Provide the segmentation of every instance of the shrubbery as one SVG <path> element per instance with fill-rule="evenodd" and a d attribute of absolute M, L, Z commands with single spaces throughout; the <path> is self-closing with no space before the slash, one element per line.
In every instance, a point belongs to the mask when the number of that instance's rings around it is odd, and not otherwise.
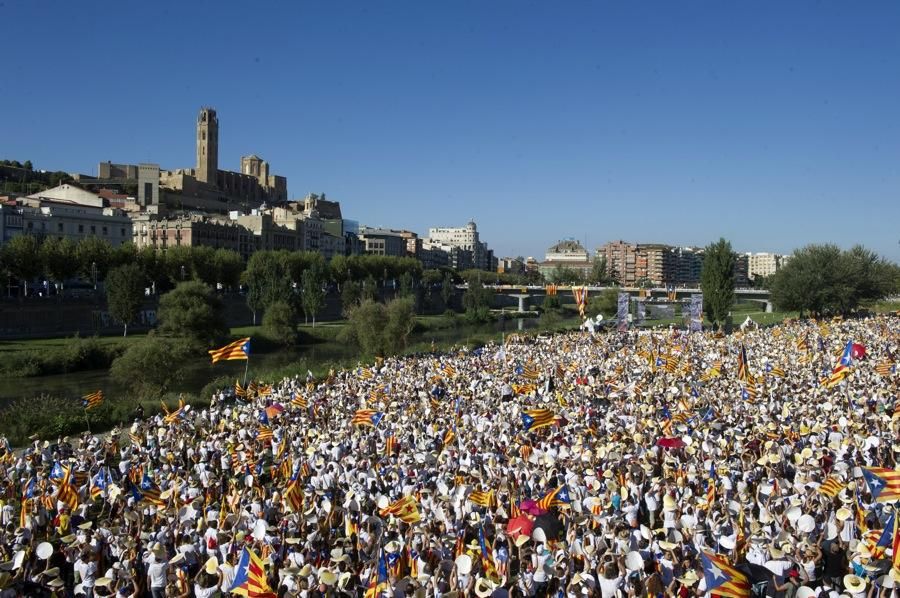
<path fill-rule="evenodd" d="M 406 348 L 408 338 L 416 324 L 416 318 L 413 299 L 409 297 L 393 299 L 385 305 L 367 299 L 349 311 L 348 325 L 344 333 L 344 341 L 358 343 L 364 354 L 372 356 L 397 354 Z"/>
<path fill-rule="evenodd" d="M 104 343 L 95 337 L 84 338 L 74 337 L 66 342 L 63 347 L 12 352 L 0 361 L 0 374 L 12 377 L 34 377 L 67 373 L 87 370 L 108 368 L 116 357 L 125 352 L 125 345 L 121 343 Z"/>
<path fill-rule="evenodd" d="M 132 345 L 118 358 L 114 361 L 109 374 L 119 383 L 129 388 L 129 394 L 135 397 L 150 398 L 162 395 L 183 377 L 183 365 L 196 354 L 194 344 L 188 339 L 163 337 L 153 334 Z"/>
<path fill-rule="evenodd" d="M 209 406 L 210 395 L 197 396 L 190 394 L 170 394 L 156 396 L 151 400 L 143 400 L 126 396 L 108 396 L 101 406 L 87 413 L 86 419 L 82 402 L 78 399 L 43 396 L 38 398 L 20 399 L 7 404 L 0 412 L 0 433 L 6 437 L 14 447 L 29 444 L 29 436 L 36 434 L 43 439 L 53 439 L 63 436 L 71 436 L 87 430 L 89 420 L 92 431 L 108 430 L 116 426 L 124 428 L 131 425 L 135 409 L 139 403 L 144 405 L 145 417 L 160 412 L 160 399 L 172 407 L 181 397 L 194 408 Z"/>
<path fill-rule="evenodd" d="M 264 313 L 262 322 L 263 332 L 271 341 L 283 345 L 291 345 L 295 343 L 297 339 L 297 331 L 296 327 L 297 319 L 295 310 L 290 304 L 284 301 L 276 301 L 267 307 Z"/>

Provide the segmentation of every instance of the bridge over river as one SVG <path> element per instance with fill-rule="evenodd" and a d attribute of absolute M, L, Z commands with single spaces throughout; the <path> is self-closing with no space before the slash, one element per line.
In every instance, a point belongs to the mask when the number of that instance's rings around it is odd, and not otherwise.
<path fill-rule="evenodd" d="M 649 288 L 626 287 L 586 286 L 589 298 L 603 291 L 611 288 L 621 292 L 626 292 L 636 299 L 642 297 L 652 303 L 679 303 L 689 300 L 691 295 L 701 293 L 701 288 L 674 288 L 659 287 Z M 531 307 L 539 306 L 548 292 L 548 286 L 530 286 L 488 285 L 496 292 L 495 307 L 517 307 L 518 311 L 525 311 Z M 767 314 L 773 310 L 769 291 L 765 289 L 739 288 L 734 290 L 737 300 L 759 302 Z M 556 293 L 562 303 L 569 304 L 574 302 L 570 286 L 556 286 Z"/>

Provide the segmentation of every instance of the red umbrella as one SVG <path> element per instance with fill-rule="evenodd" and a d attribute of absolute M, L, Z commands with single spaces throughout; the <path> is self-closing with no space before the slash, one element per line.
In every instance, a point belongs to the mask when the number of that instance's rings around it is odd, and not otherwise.
<path fill-rule="evenodd" d="M 521 535 L 530 536 L 533 530 L 534 525 L 533 521 L 523 514 L 510 520 L 506 526 L 507 535 L 514 540 Z"/>
<path fill-rule="evenodd" d="M 861 359 L 867 356 L 867 352 L 866 348 L 864 345 L 857 343 L 852 343 L 851 350 L 851 355 L 852 359 Z"/>
<path fill-rule="evenodd" d="M 676 448 L 681 448 L 687 445 L 681 438 L 677 437 L 662 437 L 657 440 L 657 446 L 669 449 Z"/>

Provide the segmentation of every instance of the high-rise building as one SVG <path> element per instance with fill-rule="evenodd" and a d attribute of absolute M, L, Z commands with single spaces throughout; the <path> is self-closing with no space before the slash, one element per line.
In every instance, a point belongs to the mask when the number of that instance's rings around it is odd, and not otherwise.
<path fill-rule="evenodd" d="M 655 286 L 663 286 L 675 283 L 676 257 L 674 250 L 671 246 L 660 244 L 643 244 L 636 247 L 636 269 L 635 274 L 636 282 L 646 281 Z"/>
<path fill-rule="evenodd" d="M 681 286 L 694 286 L 699 285 L 702 270 L 704 253 L 702 248 L 692 247 L 676 247 L 673 251 L 675 258 L 675 279 L 673 284 Z"/>
<path fill-rule="evenodd" d="M 637 253 L 637 245 L 620 240 L 618 241 L 609 242 L 597 249 L 597 255 L 601 255 L 605 257 L 608 271 L 617 282 L 623 286 L 630 286 L 634 285 L 636 281 Z"/>
<path fill-rule="evenodd" d="M 450 258 L 457 263 L 453 267 L 460 270 L 471 268 L 486 270 L 496 270 L 494 254 L 488 247 L 486 242 L 481 242 L 475 221 L 470 221 L 463 227 L 440 227 L 430 228 L 428 237 L 431 241 L 448 245 L 459 250 L 457 259 Z"/>

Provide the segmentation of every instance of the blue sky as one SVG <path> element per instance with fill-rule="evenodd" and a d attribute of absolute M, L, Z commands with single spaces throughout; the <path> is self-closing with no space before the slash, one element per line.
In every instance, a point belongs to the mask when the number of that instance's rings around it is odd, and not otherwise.
<path fill-rule="evenodd" d="M 612 239 L 703 245 L 724 235 L 740 251 L 787 251 L 810 242 L 861 243 L 898 262 L 900 255 L 900 2 L 785 2 L 404 0 L 295 2 L 59 2 L 0 0 L 0 20 L 4 26 L 4 90 L 0 97 L 0 158 L 31 159 L 36 167 L 93 173 L 99 161 L 156 162 L 170 169 L 194 164 L 194 124 L 200 105 L 215 106 L 220 118 L 220 168 L 237 170 L 241 154 L 257 153 L 287 178 L 292 198 L 320 191 L 341 202 L 346 216 L 367 224 L 427 232 L 427 227 L 461 225 L 472 217 L 498 255 L 541 255 L 556 240 L 574 236 L 593 248 Z"/>

